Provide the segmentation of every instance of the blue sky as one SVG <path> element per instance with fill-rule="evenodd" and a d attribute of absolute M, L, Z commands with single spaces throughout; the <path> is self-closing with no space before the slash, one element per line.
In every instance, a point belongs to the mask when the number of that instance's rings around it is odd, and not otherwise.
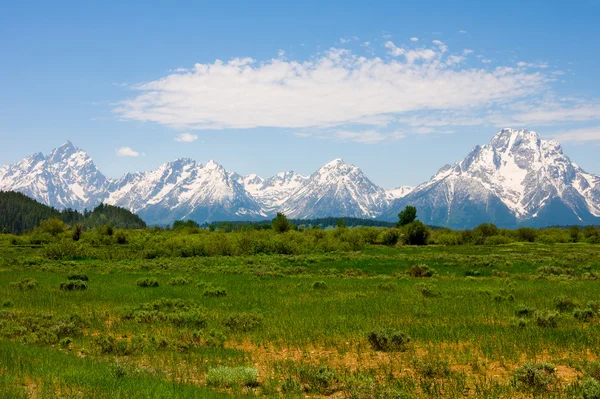
<path fill-rule="evenodd" d="M 48 152 L 68 139 L 89 153 L 106 176 L 117 177 L 127 171 L 148 170 L 180 157 L 190 157 L 202 162 L 212 159 L 241 174 L 257 173 L 265 177 L 290 168 L 306 175 L 336 157 L 361 167 L 374 182 L 387 188 L 423 183 L 443 165 L 462 159 L 474 145 L 487 143 L 500 127 L 535 129 L 543 138 L 558 138 L 569 157 L 589 172 L 600 173 L 600 102 L 599 1 L 441 1 L 167 2 L 70 2 L 22 1 L 3 4 L 0 14 L 0 165 L 11 163 L 38 151 Z"/>

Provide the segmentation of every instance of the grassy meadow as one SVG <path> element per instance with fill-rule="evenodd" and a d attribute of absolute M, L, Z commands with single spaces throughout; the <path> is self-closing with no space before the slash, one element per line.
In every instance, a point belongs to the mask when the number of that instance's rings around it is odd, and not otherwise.
<path fill-rule="evenodd" d="M 469 242 L 459 242 L 461 236 L 448 231 L 433 232 L 425 246 L 403 245 L 402 239 L 389 239 L 387 228 L 274 233 L 269 231 L 221 233 L 195 230 L 87 232 L 75 243 L 65 231 L 53 237 L 39 233 L 22 236 L 0 235 L 0 398 L 218 398 L 222 397 L 445 398 L 600 398 L 600 246 L 585 239 L 572 240 L 572 232 L 555 230 L 536 232 L 534 239 L 517 240 L 519 233 L 503 232 Z"/>

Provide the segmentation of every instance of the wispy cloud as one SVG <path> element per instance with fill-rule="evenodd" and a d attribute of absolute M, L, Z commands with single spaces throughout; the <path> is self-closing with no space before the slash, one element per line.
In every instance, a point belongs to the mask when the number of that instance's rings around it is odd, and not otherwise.
<path fill-rule="evenodd" d="M 344 142 L 352 142 L 366 144 L 375 144 L 392 140 L 398 140 L 407 137 L 405 133 L 401 131 L 383 132 L 371 129 L 367 130 L 334 130 L 330 131 L 326 130 L 318 130 L 310 132 L 305 131 L 294 133 L 298 137 L 308 137 L 320 139 Z"/>
<path fill-rule="evenodd" d="M 409 39 L 413 42 L 415 42 L 419 41 L 419 38 L 418 37 L 412 37 Z"/>
<path fill-rule="evenodd" d="M 117 156 L 126 157 L 137 157 L 141 154 L 140 153 L 127 146 L 126 146 L 121 147 L 116 149 L 116 154 Z"/>
<path fill-rule="evenodd" d="M 600 126 L 594 126 L 590 127 L 571 130 L 563 131 L 552 135 L 552 139 L 553 138 L 561 142 L 579 142 L 600 141 Z"/>
<path fill-rule="evenodd" d="M 176 136 L 174 140 L 178 142 L 187 142 L 187 143 L 196 141 L 198 139 L 198 135 L 196 135 L 188 133 L 182 133 L 177 136 Z"/>
<path fill-rule="evenodd" d="M 492 61 L 480 55 L 471 58 L 472 49 L 451 50 L 443 40 L 433 40 L 429 45 L 412 39 L 403 44 L 386 41 L 378 47 L 371 42 L 362 54 L 340 48 L 331 48 L 306 60 L 287 59 L 283 50 L 271 59 L 257 60 L 247 57 L 196 65 L 191 68 L 178 70 L 159 79 L 129 87 L 137 91 L 136 95 L 119 103 L 115 111 L 125 119 L 158 123 L 172 128 L 192 130 L 213 129 L 250 129 L 260 127 L 290 128 L 296 135 L 364 143 L 375 143 L 390 140 L 391 136 L 381 131 L 395 130 L 412 134 L 416 132 L 412 127 L 449 131 L 451 126 L 508 125 L 548 124 L 558 121 L 583 121 L 600 120 L 600 107 L 595 100 L 580 102 L 561 100 L 549 102 L 543 99 L 553 94 L 553 84 L 557 79 L 556 71 L 543 62 L 509 61 L 504 66 L 500 60 Z M 177 136 L 176 141 L 188 142 L 197 139 L 191 132 Z"/>

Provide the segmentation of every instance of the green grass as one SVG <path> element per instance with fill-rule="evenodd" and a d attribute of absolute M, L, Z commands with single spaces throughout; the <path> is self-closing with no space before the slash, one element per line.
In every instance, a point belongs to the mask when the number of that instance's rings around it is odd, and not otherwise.
<path fill-rule="evenodd" d="M 560 397 L 582 397 L 581 385 L 588 377 L 585 364 L 600 357 L 600 315 L 577 319 L 573 313 L 600 299 L 599 281 L 592 278 L 600 269 L 599 246 L 587 244 L 516 244 L 503 246 L 401 247 L 368 246 L 363 251 L 314 254 L 103 260 L 48 260 L 41 255 L 45 248 L 0 247 L 0 302 L 12 305 L 0 308 L 0 397 L 134 397 L 219 397 L 223 395 L 271 397 L 338 394 L 347 397 L 463 397 L 465 392 L 482 397 L 527 397 L 527 391 L 514 382 L 514 373 L 522 364 L 550 363 L 557 366 L 557 380 L 543 393 Z M 206 384 L 209 371 L 240 367 L 258 369 L 258 384 Z M 411 339 L 401 351 L 377 352 L 369 344 L 369 331 L 400 331 Z M 89 279 L 86 291 L 63 291 L 59 286 L 72 274 L 85 274 Z M 429 278 L 412 278 L 405 272 L 419 263 L 437 272 Z M 557 312 L 556 326 L 544 327 L 537 324 L 535 312 Z M 81 325 L 65 330 L 61 321 L 72 313 L 81 316 Z M 34 278 L 39 285 L 23 291 L 9 284 Z M 546 265 L 568 270 L 569 274 L 549 275 L 537 271 Z M 147 289 L 136 284 L 142 278 L 157 279 L 159 286 Z M 34 324 L 53 331 L 54 337 L 32 329 Z M 208 290 L 226 291 L 226 295 L 203 295 Z M 422 295 L 423 283 L 437 295 Z M 328 289 L 314 289 L 314 282 L 323 282 Z M 147 312 L 129 318 L 132 310 Z"/>

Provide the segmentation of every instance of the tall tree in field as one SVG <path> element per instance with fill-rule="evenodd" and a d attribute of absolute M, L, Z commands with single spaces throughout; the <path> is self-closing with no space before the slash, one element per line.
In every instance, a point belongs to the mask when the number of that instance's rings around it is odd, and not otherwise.
<path fill-rule="evenodd" d="M 288 220 L 285 214 L 278 212 L 276 216 L 272 221 L 272 228 L 275 232 L 279 233 L 283 233 L 288 231 L 292 229 L 293 227 L 292 223 Z"/>
<path fill-rule="evenodd" d="M 399 219 L 398 226 L 399 227 L 401 227 L 407 225 L 411 223 L 416 219 L 417 211 L 416 207 L 408 205 L 405 209 L 398 214 Z"/>

